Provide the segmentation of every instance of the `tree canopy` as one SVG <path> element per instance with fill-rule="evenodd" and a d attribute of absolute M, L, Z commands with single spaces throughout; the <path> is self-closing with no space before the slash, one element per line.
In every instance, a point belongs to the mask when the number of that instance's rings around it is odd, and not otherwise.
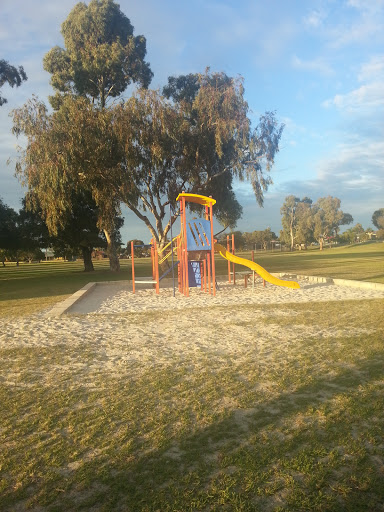
<path fill-rule="evenodd" d="M 384 230 L 384 208 L 382 208 L 375 211 L 372 216 L 372 222 L 376 228 L 380 230 Z"/>
<path fill-rule="evenodd" d="M 311 199 L 307 197 L 300 199 L 292 195 L 286 197 L 285 201 L 281 209 L 283 230 L 280 233 L 281 241 L 289 243 L 292 251 L 295 244 L 304 245 L 316 240 L 320 246 L 320 250 L 323 250 L 324 241 L 337 235 L 341 225 L 349 224 L 354 221 L 351 215 L 340 210 L 341 200 L 330 196 L 320 199 L 314 204 Z"/>
<path fill-rule="evenodd" d="M 55 233 L 65 216 L 73 207 L 73 199 L 79 191 L 89 192 L 98 209 L 98 225 L 106 236 L 111 263 L 114 254 L 114 270 L 119 267 L 114 239 L 120 204 L 124 203 L 145 223 L 161 247 L 165 243 L 174 215 L 167 221 L 169 205 L 175 206 L 176 196 L 183 191 L 213 196 L 218 200 L 214 215 L 222 224 L 233 228 L 243 211 L 235 196 L 233 184 L 235 178 L 250 181 L 259 204 L 263 205 L 263 195 L 272 181 L 270 173 L 284 126 L 277 122 L 275 112 L 265 112 L 254 129 L 251 125 L 248 105 L 244 97 L 243 78 L 231 78 L 224 73 L 207 71 L 203 73 L 170 78 L 162 93 L 147 89 L 153 74 L 145 61 L 146 43 L 144 36 L 134 36 L 132 24 L 113 0 L 92 0 L 89 4 L 80 3 L 75 6 L 62 26 L 65 48 L 54 47 L 44 58 L 44 68 L 51 73 L 56 95 L 50 99 L 55 111 L 50 115 L 46 106 L 35 97 L 14 113 L 14 133 L 27 135 L 28 145 L 17 164 L 17 173 L 38 199 L 49 229 Z M 107 104 L 107 98 L 118 98 L 132 82 L 143 86 L 124 102 Z"/>
<path fill-rule="evenodd" d="M 328 195 L 327 197 L 319 199 L 313 206 L 313 221 L 314 237 L 318 242 L 320 246 L 320 250 L 322 250 L 325 240 L 337 235 L 341 225 L 344 225 L 353 222 L 353 217 L 349 214 L 344 213 L 340 208 L 341 203 L 340 199 Z"/>
<path fill-rule="evenodd" d="M 0 89 L 6 82 L 12 87 L 19 87 L 23 81 L 27 81 L 27 76 L 22 66 L 16 67 L 10 64 L 7 60 L 0 59 Z M 7 103 L 7 99 L 0 95 L 0 106 Z"/>
<path fill-rule="evenodd" d="M 58 93 L 50 99 L 52 106 L 56 109 L 60 107 L 64 95 L 87 96 L 104 108 L 109 97 L 115 98 L 121 95 L 132 82 L 137 83 L 144 87 L 148 87 L 153 75 L 148 64 L 145 60 L 146 50 L 146 39 L 143 35 L 133 36 L 134 28 L 130 21 L 120 9 L 119 5 L 112 0 L 91 0 L 88 6 L 83 2 L 76 4 L 61 27 L 65 48 L 56 46 L 49 51 L 44 58 L 44 69 L 52 75 L 51 84 Z"/>
<path fill-rule="evenodd" d="M 21 108 L 14 111 L 14 134 L 26 134 L 28 142 L 26 149 L 22 151 L 16 166 L 16 171 L 22 182 L 28 186 L 27 207 L 40 210 L 51 234 L 56 236 L 59 230 L 64 229 L 69 217 L 73 216 L 78 206 L 79 196 L 84 204 L 84 197 L 95 204 L 98 230 L 103 230 L 110 247 L 115 248 L 118 241 L 119 222 L 117 218 L 119 203 L 116 197 L 119 186 L 120 159 L 114 140 L 110 135 L 111 112 L 107 109 L 95 110 L 87 98 L 64 98 L 61 109 L 50 114 L 44 104 L 34 97 Z M 103 178 L 105 187 L 100 187 L 99 183 Z M 91 177 L 84 184 L 85 176 Z M 89 209 L 94 208 L 90 202 Z"/>
<path fill-rule="evenodd" d="M 307 245 L 313 238 L 312 212 L 311 210 L 312 200 L 307 197 L 300 199 L 293 195 L 291 195 L 286 197 L 285 201 L 280 210 L 282 217 L 282 225 L 283 229 L 280 232 L 280 237 L 282 241 L 289 244 L 291 251 L 293 250 L 296 244 L 302 244 Z"/>
<path fill-rule="evenodd" d="M 268 173 L 272 167 L 283 128 L 277 122 L 273 111 L 262 116 L 257 127 L 252 129 L 248 113 L 248 106 L 244 98 L 243 80 L 230 78 L 224 73 L 212 73 L 208 70 L 203 74 L 189 75 L 170 79 L 164 91 L 167 97 L 162 96 L 159 91 L 141 90 L 123 104 L 116 107 L 116 118 L 114 124 L 120 143 L 125 153 L 124 166 L 126 170 L 128 196 L 122 197 L 122 201 L 145 223 L 160 245 L 164 244 L 171 222 L 164 223 L 168 216 L 167 205 L 175 205 L 176 196 L 182 191 L 214 196 L 217 201 L 215 208 L 215 217 L 223 224 L 234 228 L 243 210 L 236 199 L 233 187 L 234 178 L 251 181 L 258 203 L 262 205 L 264 192 L 272 181 Z M 147 214 L 148 210 L 154 216 L 154 223 Z"/>

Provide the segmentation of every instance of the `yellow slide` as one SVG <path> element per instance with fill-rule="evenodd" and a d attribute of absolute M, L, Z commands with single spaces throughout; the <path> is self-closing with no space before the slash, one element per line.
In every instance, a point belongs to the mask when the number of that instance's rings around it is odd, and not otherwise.
<path fill-rule="evenodd" d="M 215 242 L 214 248 L 215 252 L 217 252 L 224 258 L 234 263 L 243 265 L 249 268 L 259 274 L 261 278 L 270 283 L 274 285 L 286 287 L 299 290 L 300 286 L 297 282 L 291 281 L 282 280 L 271 275 L 262 267 L 256 263 L 246 259 L 238 257 L 232 254 L 228 251 L 221 245 Z"/>

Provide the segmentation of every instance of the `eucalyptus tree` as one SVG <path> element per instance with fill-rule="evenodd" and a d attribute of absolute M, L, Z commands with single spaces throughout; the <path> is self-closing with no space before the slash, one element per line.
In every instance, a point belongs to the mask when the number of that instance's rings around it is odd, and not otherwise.
<path fill-rule="evenodd" d="M 160 246 L 164 245 L 170 228 L 176 217 L 172 214 L 168 221 L 168 205 L 175 207 L 175 198 L 182 191 L 214 196 L 217 201 L 214 213 L 220 222 L 233 228 L 241 215 L 242 209 L 236 198 L 233 188 L 233 178 L 251 181 L 258 204 L 263 205 L 263 194 L 272 182 L 268 173 L 273 165 L 283 127 L 277 123 L 274 113 L 268 112 L 262 116 L 257 127 L 253 130 L 248 115 L 249 109 L 245 99 L 242 79 L 233 79 L 222 73 L 212 73 L 208 70 L 203 74 L 193 74 L 169 79 L 168 85 L 163 91 L 165 97 L 158 91 L 140 91 L 115 109 L 114 127 L 125 154 L 126 195 L 121 199 L 146 225 Z"/>
<path fill-rule="evenodd" d="M 5 264 L 5 259 L 8 254 L 14 249 L 17 243 L 18 219 L 18 215 L 16 211 L 12 208 L 5 204 L 0 197 L 0 255 L 3 267 Z"/>
<path fill-rule="evenodd" d="M 0 59 L 0 89 L 6 83 L 12 87 L 19 87 L 23 81 L 27 81 L 27 76 L 24 70 L 23 66 L 16 67 L 12 65 L 7 61 L 3 59 Z M 0 106 L 7 103 L 7 99 L 0 95 Z"/>
<path fill-rule="evenodd" d="M 353 222 L 353 217 L 349 214 L 345 213 L 340 209 L 341 203 L 340 199 L 328 195 L 327 197 L 321 198 L 313 205 L 312 209 L 313 223 L 314 237 L 318 242 L 321 250 L 322 250 L 326 239 L 336 236 L 339 230 L 340 226 Z"/>
<path fill-rule="evenodd" d="M 373 212 L 372 218 L 372 222 L 376 228 L 380 230 L 384 230 L 384 208 L 381 208 Z"/>
<path fill-rule="evenodd" d="M 51 84 L 56 91 L 55 96 L 50 97 L 51 104 L 57 110 L 60 106 L 65 95 L 90 97 L 93 103 L 103 109 L 106 105 L 108 98 L 118 98 L 131 83 L 137 83 L 143 87 L 148 87 L 153 75 L 148 64 L 145 60 L 146 50 L 146 39 L 143 35 L 133 36 L 134 28 L 130 21 L 120 9 L 119 5 L 112 0 L 91 0 L 87 6 L 83 1 L 76 4 L 61 27 L 65 47 L 54 46 L 44 57 L 44 69 L 52 75 Z"/>
<path fill-rule="evenodd" d="M 16 135 L 25 134 L 27 141 L 26 149 L 19 148 L 19 158 L 16 164 L 16 172 L 22 182 L 28 188 L 27 205 L 30 209 L 40 211 L 51 235 L 57 235 L 59 231 L 65 229 L 66 224 L 78 207 L 78 202 L 88 200 L 90 209 L 95 204 L 98 229 L 103 231 L 107 240 L 112 271 L 117 270 L 119 264 L 117 254 L 118 230 L 119 226 L 117 222 L 119 181 L 121 156 L 111 130 L 111 110 L 95 110 L 87 98 L 64 98 L 60 109 L 50 114 L 45 104 L 34 97 L 22 107 L 13 111 L 13 131 Z"/>
<path fill-rule="evenodd" d="M 282 225 L 283 229 L 280 232 L 280 236 L 281 240 L 289 244 L 291 251 L 294 250 L 295 244 L 303 244 L 307 245 L 311 240 L 313 236 L 313 223 L 311 207 L 312 203 L 311 199 L 307 197 L 301 199 L 293 195 L 289 195 L 285 199 L 284 203 L 280 210 L 282 217 Z"/>
<path fill-rule="evenodd" d="M 71 176 L 71 186 L 80 187 L 90 191 L 100 211 L 99 224 L 102 228 L 107 239 L 111 270 L 119 270 L 116 240 L 117 230 L 114 220 L 118 217 L 120 201 L 114 190 L 120 185 L 111 182 L 111 168 L 116 169 L 116 155 L 110 154 L 111 132 L 111 124 L 106 128 L 105 119 L 110 121 L 107 102 L 111 98 L 118 98 L 132 82 L 146 88 L 152 79 L 152 74 L 149 64 L 145 61 L 146 49 L 146 39 L 142 35 L 134 36 L 134 29 L 130 21 L 120 9 L 119 5 L 112 0 L 92 0 L 88 5 L 82 2 L 76 4 L 62 25 L 61 30 L 64 40 L 64 48 L 55 45 L 44 57 L 44 68 L 52 75 L 51 84 L 56 91 L 55 95 L 50 97 L 50 103 L 56 111 L 69 109 L 69 98 L 80 98 L 84 100 L 83 106 L 87 116 L 84 131 L 92 124 L 92 129 L 82 137 L 77 129 L 82 127 L 78 124 L 72 131 L 77 135 L 61 151 L 65 165 L 66 175 Z M 63 184 L 56 182 L 61 198 Z M 82 183 L 75 177 L 77 170 L 83 178 Z M 71 173 L 68 167 L 69 160 L 74 167 Z M 101 123 L 100 127 L 95 126 L 94 119 Z M 83 147 L 74 147 L 74 140 Z M 62 210 L 63 201 L 56 210 Z M 75 102 L 72 106 L 76 108 L 80 105 Z"/>

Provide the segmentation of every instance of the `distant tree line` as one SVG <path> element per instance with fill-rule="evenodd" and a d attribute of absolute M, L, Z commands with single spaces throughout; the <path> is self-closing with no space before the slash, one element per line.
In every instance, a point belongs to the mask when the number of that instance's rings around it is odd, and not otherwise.
<path fill-rule="evenodd" d="M 373 232 L 372 228 L 364 230 L 361 224 L 357 224 L 340 235 L 340 227 L 353 223 L 353 218 L 351 214 L 343 212 L 340 208 L 341 204 L 340 199 L 330 196 L 318 199 L 315 203 L 308 197 L 301 199 L 293 195 L 286 197 L 284 204 L 281 208 L 282 222 L 283 229 L 280 232 L 280 240 L 288 245 L 292 251 L 295 247 L 306 248 L 309 243 L 317 243 L 321 251 L 325 243 L 335 241 L 350 243 L 354 241 L 364 241 L 370 237 L 369 233 Z M 383 221 L 382 209 L 374 212 L 372 218 L 372 222 L 379 230 L 376 236 L 381 239 L 384 233 L 380 232 L 380 223 Z"/>
<path fill-rule="evenodd" d="M 49 231 L 39 211 L 32 211 L 26 207 L 26 198 L 22 202 L 22 207 L 18 212 L 7 206 L 0 197 L 0 261 L 4 267 L 7 261 L 15 261 L 17 265 L 22 261 L 39 261 L 45 258 L 42 249 L 50 248 L 56 257 L 68 259 L 75 257 L 82 257 L 85 271 L 93 271 L 92 254 L 95 248 L 105 250 L 107 246 L 107 240 L 97 224 L 98 214 L 96 205 L 90 197 L 77 196 L 76 206 L 66 217 L 61 227 L 54 236 Z M 269 228 L 249 232 L 233 231 L 229 234 L 231 247 L 233 233 L 236 250 L 261 250 L 280 249 L 283 245 L 290 250 L 304 249 L 310 244 L 317 243 L 321 250 L 326 243 L 355 243 L 375 239 L 384 240 L 384 207 L 373 212 L 372 224 L 377 228 L 376 232 L 370 227 L 366 229 L 359 223 L 340 234 L 340 226 L 353 222 L 352 216 L 341 211 L 339 199 L 331 197 L 323 198 L 314 203 L 308 198 L 300 200 L 294 196 L 287 196 L 281 210 L 283 227 L 279 237 Z M 117 217 L 116 241 L 120 258 L 131 258 L 131 240 L 123 248 L 119 231 L 124 221 Z M 150 250 L 141 239 L 133 239 L 136 257 L 150 256 Z M 227 246 L 227 234 L 220 234 L 217 238 L 222 245 Z"/>
<path fill-rule="evenodd" d="M 377 233 L 370 227 L 366 229 L 359 223 L 340 234 L 341 226 L 353 223 L 353 217 L 348 213 L 344 213 L 340 208 L 341 203 L 340 199 L 330 196 L 318 199 L 315 203 L 308 197 L 301 199 L 295 196 L 291 195 L 286 197 L 281 210 L 283 228 L 280 232 L 279 237 L 269 228 L 262 230 L 250 232 L 232 231 L 230 236 L 234 235 L 236 250 L 243 250 L 260 249 L 265 250 L 283 246 L 292 251 L 296 249 L 304 250 L 311 244 L 317 244 L 321 251 L 325 244 L 362 242 L 375 239 L 384 240 L 384 209 L 377 210 L 373 213 L 372 220 L 373 225 L 377 228 Z M 226 235 L 221 235 L 218 240 L 222 244 L 226 245 Z"/>
<path fill-rule="evenodd" d="M 90 198 L 78 196 L 75 206 L 66 216 L 61 227 L 57 231 L 55 235 L 50 233 L 39 211 L 34 211 L 27 208 L 25 198 L 19 213 L 9 207 L 0 199 L 0 256 L 3 267 L 7 260 L 15 261 L 17 265 L 22 261 L 39 261 L 46 257 L 41 249 L 52 249 L 56 257 L 63 257 L 67 259 L 80 255 L 83 259 L 85 271 L 93 271 L 92 254 L 94 248 L 105 248 L 107 244 L 104 235 L 97 226 L 97 208 Z M 119 220 L 119 228 L 122 224 L 122 219 Z M 118 239 L 120 243 L 120 234 Z"/>

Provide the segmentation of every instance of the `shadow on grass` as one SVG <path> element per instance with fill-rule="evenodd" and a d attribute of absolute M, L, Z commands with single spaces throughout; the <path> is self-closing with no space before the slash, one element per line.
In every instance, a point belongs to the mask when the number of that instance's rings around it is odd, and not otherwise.
<path fill-rule="evenodd" d="M 375 352 L 351 368 L 344 368 L 335 378 L 321 377 L 311 384 L 281 394 L 276 398 L 263 403 L 257 403 L 254 408 L 231 410 L 218 421 L 183 437 L 167 436 L 161 449 L 154 450 L 143 441 L 145 426 L 140 440 L 131 438 L 128 426 L 125 437 L 115 451 L 103 453 L 72 471 L 57 472 L 55 478 L 37 479 L 32 468 L 30 479 L 18 488 L 7 487 L 0 501 L 4 511 L 12 511 L 23 506 L 41 511 L 81 510 L 104 511 L 257 511 L 336 511 L 373 512 L 383 510 L 384 496 L 383 447 L 382 443 L 383 395 L 375 386 L 382 377 L 384 350 Z M 107 419 L 114 418 L 115 402 L 104 412 L 112 435 L 116 426 Z M 100 438 L 96 434 L 88 440 L 88 450 L 97 450 Z M 36 460 L 35 465 L 41 472 L 40 461 Z M 117 423 L 124 425 L 123 417 Z M 378 467 L 373 464 L 376 456 Z"/>

